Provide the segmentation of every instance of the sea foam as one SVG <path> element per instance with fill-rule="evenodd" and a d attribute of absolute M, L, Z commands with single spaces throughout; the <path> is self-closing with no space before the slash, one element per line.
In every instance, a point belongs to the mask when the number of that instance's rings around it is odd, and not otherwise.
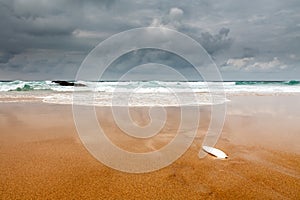
<path fill-rule="evenodd" d="M 64 104 L 71 104 L 75 103 L 85 105 L 108 106 L 114 105 L 123 106 L 168 106 L 191 105 L 206 105 L 219 104 L 228 101 L 224 96 L 239 95 L 291 95 L 300 94 L 300 86 L 299 81 L 294 80 L 290 81 L 247 81 L 225 82 L 188 82 L 166 81 L 131 81 L 117 82 L 111 81 L 101 82 L 79 81 L 80 87 L 68 86 L 62 86 L 51 81 L 21 81 L 17 80 L 13 81 L 0 82 L 0 101 L 3 102 L 13 101 L 13 102 L 37 99 L 47 103 Z M 82 96 L 82 101 L 74 101 L 74 94 L 78 96 Z M 92 96 L 93 98 L 86 98 Z"/>

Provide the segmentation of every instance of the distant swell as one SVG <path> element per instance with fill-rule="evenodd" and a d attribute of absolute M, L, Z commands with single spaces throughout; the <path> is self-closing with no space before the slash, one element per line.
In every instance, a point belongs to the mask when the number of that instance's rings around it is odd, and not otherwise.
<path fill-rule="evenodd" d="M 237 81 L 236 80 L 235 85 L 296 85 L 300 84 L 300 82 L 296 80 L 292 80 L 288 81 Z"/>
<path fill-rule="evenodd" d="M 17 81 L 0 81 L 0 103 L 5 102 L 42 101 L 47 103 L 60 104 L 74 104 L 85 105 L 108 106 L 112 106 L 112 99 L 114 98 L 114 105 L 121 106 L 172 106 L 185 105 L 210 105 L 223 103 L 229 100 L 223 94 L 230 96 L 251 95 L 269 95 L 273 96 L 282 95 L 300 95 L 300 84 L 298 80 L 284 81 L 253 81 L 219 82 L 205 82 L 197 81 L 189 82 L 167 81 L 126 81 L 122 82 L 110 81 L 95 82 L 87 81 L 69 82 L 61 81 L 57 82 L 47 81 Z M 76 94 L 80 101 L 73 102 L 74 85 Z M 211 94 L 215 94 L 213 100 Z"/>
<path fill-rule="evenodd" d="M 155 94 L 160 93 L 165 93 L 172 90 L 178 92 L 192 91 L 196 93 L 222 92 L 224 91 L 228 94 L 239 94 L 243 93 L 264 94 L 298 93 L 300 93 L 300 83 L 298 80 L 282 81 L 247 81 L 225 82 L 212 82 L 208 83 L 199 81 L 188 82 L 164 81 L 130 81 L 118 82 L 114 81 L 100 82 L 80 81 L 76 82 L 69 82 L 61 81 L 57 83 L 50 81 L 21 81 L 17 80 L 8 82 L 0 81 L 0 92 L 27 92 L 34 91 L 35 93 L 39 91 L 62 92 L 74 92 L 74 86 L 76 86 L 76 91 L 87 92 L 94 92 L 111 93 L 116 91 L 121 92 L 132 92 L 144 94 L 149 93 Z"/>
<path fill-rule="evenodd" d="M 300 84 L 300 81 L 292 80 L 291 81 L 285 82 L 285 84 L 290 85 L 296 85 Z"/>

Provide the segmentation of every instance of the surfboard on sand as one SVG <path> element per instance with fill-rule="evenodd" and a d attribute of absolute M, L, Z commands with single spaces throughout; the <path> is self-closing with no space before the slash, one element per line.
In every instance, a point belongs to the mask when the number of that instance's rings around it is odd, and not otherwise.
<path fill-rule="evenodd" d="M 206 152 L 218 158 L 224 159 L 228 157 L 224 152 L 216 148 L 208 146 L 203 146 L 202 149 Z"/>

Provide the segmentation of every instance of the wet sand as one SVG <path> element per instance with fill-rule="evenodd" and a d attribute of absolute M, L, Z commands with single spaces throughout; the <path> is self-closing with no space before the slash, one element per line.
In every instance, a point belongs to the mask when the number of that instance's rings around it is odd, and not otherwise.
<path fill-rule="evenodd" d="M 104 165 L 91 156 L 82 144 L 77 134 L 73 119 L 71 106 L 39 103 L 0 103 L 0 199 L 203 199 L 300 199 L 300 113 L 299 96 L 279 96 L 275 97 L 257 96 L 249 97 L 228 97 L 232 100 L 228 105 L 226 120 L 222 135 L 216 146 L 226 152 L 230 157 L 226 160 L 218 160 L 209 155 L 200 160 L 197 155 L 208 127 L 210 116 L 209 107 L 203 107 L 197 136 L 189 150 L 179 159 L 169 166 L 151 173 L 139 174 L 129 174 L 112 169 Z M 106 108 L 97 108 L 98 118 L 103 129 L 109 132 L 108 136 L 115 144 L 127 150 L 137 152 L 148 152 L 162 147 L 172 139 L 172 133 L 179 127 L 178 108 L 168 108 L 168 120 L 161 133 L 164 137 L 158 137 L 148 140 L 137 140 L 124 135 L 114 122 L 110 110 Z M 141 125 L 147 124 L 149 120 L 146 108 L 133 108 L 131 113 L 134 120 Z"/>

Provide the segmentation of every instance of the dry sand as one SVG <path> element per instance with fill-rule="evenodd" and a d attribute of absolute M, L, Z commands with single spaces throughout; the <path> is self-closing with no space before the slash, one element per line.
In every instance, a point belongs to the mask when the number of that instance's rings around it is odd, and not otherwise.
<path fill-rule="evenodd" d="M 1 103 L 0 108 L 0 199 L 203 199 L 300 199 L 300 113 L 299 96 L 263 97 L 256 97 L 230 97 L 232 101 L 228 104 L 227 117 L 222 135 L 216 146 L 226 152 L 230 157 L 226 160 L 219 160 L 209 156 L 200 160 L 197 156 L 203 137 L 207 130 L 210 115 L 209 107 L 201 109 L 201 119 L 198 132 L 198 136 L 188 151 L 179 159 L 169 166 L 158 171 L 144 174 L 130 174 L 117 171 L 107 167 L 92 157 L 80 142 L 74 124 L 71 106 L 36 103 Z M 107 108 L 97 108 L 98 119 L 105 130 L 110 133 L 108 137 L 120 147 L 132 151 L 146 152 L 161 148 L 172 139 L 172 133 L 178 128 L 178 108 L 168 108 L 168 121 L 161 133 L 164 137 L 157 137 L 150 140 L 135 140 L 124 135 L 112 120 L 111 111 Z M 131 112 L 135 121 L 142 125 L 146 125 L 149 119 L 145 108 L 134 108 Z"/>

